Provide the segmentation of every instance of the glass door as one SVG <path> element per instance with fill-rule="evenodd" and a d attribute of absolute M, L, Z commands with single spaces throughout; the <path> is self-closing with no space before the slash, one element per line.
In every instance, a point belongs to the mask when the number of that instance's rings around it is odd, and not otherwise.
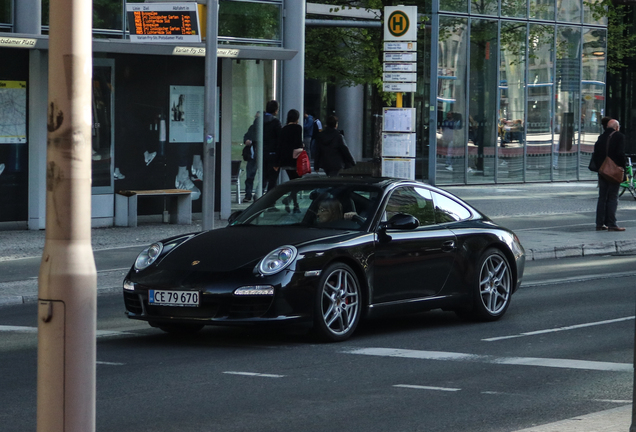
<path fill-rule="evenodd" d="M 113 182 L 114 170 L 113 155 L 114 133 L 113 111 L 114 101 L 114 59 L 94 59 L 92 86 L 92 179 L 93 193 L 106 193 L 113 192 Z"/>

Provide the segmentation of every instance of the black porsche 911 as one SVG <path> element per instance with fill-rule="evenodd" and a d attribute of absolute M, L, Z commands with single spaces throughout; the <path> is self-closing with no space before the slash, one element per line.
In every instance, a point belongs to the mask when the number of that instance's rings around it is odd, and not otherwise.
<path fill-rule="evenodd" d="M 461 316 L 484 321 L 497 320 L 504 315 L 522 279 L 525 261 L 524 249 L 513 232 L 494 223 L 487 217 L 458 198 L 440 189 L 415 181 L 384 178 L 309 177 L 285 183 L 273 189 L 245 210 L 233 214 L 227 227 L 157 241 L 141 252 L 124 280 L 123 291 L 127 317 L 144 321 L 167 332 L 196 332 L 206 325 L 229 325 L 300 324 L 309 326 L 326 341 L 341 341 L 351 336 L 361 319 L 387 313 L 417 312 L 440 308 L 454 311 Z"/>

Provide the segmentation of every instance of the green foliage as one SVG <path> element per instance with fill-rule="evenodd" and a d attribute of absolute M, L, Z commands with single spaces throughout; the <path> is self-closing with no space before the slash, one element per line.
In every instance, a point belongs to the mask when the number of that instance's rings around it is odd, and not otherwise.
<path fill-rule="evenodd" d="M 628 8 L 624 5 L 614 5 L 611 0 L 602 0 L 600 1 L 584 1 L 584 5 L 589 7 L 594 19 L 597 20 L 607 17 L 608 25 L 606 46 L 598 47 L 607 50 L 607 71 L 614 74 L 627 66 L 626 60 L 636 55 L 636 34 L 634 31 L 634 23 L 629 22 L 628 17 Z"/>

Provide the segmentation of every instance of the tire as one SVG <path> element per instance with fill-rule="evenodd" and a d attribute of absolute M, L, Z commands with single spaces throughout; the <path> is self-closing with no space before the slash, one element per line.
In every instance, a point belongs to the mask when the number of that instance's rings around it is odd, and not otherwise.
<path fill-rule="evenodd" d="M 200 324 L 162 324 L 157 326 L 158 328 L 167 333 L 173 334 L 184 335 L 192 335 L 197 333 L 205 326 Z"/>
<path fill-rule="evenodd" d="M 359 282 L 356 275 L 350 267 L 343 263 L 335 263 L 330 265 L 323 272 L 316 293 L 314 312 L 314 331 L 320 339 L 331 342 L 343 341 L 349 338 L 355 330 L 359 322 L 362 309 L 362 297 Z"/>
<path fill-rule="evenodd" d="M 471 289 L 473 294 L 472 297 L 472 307 L 469 311 L 458 311 L 459 317 L 466 317 L 468 312 L 471 318 L 481 321 L 495 321 L 501 318 L 507 310 L 510 304 L 513 284 L 511 268 L 507 259 L 502 252 L 494 248 L 487 249 L 478 262 Z"/>

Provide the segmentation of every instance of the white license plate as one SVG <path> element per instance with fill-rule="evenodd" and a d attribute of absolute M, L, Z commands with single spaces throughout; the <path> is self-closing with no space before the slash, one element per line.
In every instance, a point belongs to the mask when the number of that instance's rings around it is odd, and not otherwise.
<path fill-rule="evenodd" d="M 181 291 L 159 290 L 149 290 L 149 303 L 152 305 L 175 306 L 186 306 L 195 307 L 199 306 L 200 296 L 199 292 L 195 291 Z"/>

